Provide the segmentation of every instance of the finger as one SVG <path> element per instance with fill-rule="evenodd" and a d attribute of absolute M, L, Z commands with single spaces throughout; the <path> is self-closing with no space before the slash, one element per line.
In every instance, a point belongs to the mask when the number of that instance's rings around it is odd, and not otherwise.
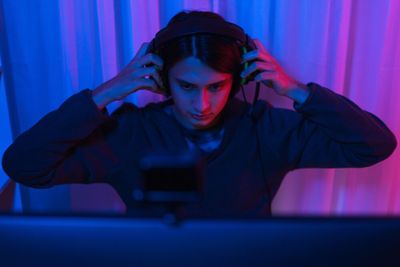
<path fill-rule="evenodd" d="M 247 53 L 242 56 L 242 63 L 252 61 L 260 61 L 269 62 L 273 62 L 273 59 L 267 55 L 268 54 L 262 52 L 259 50 L 253 50 Z"/>
<path fill-rule="evenodd" d="M 133 75 L 134 79 L 138 78 L 142 78 L 149 79 L 151 78 L 156 82 L 158 87 L 163 88 L 164 86 L 160 75 L 156 67 L 155 66 L 151 66 L 153 67 L 142 68 L 133 73 Z"/>
<path fill-rule="evenodd" d="M 275 84 L 274 81 L 276 81 L 277 77 L 276 78 L 277 74 L 276 72 L 262 72 L 264 73 L 259 73 L 254 79 L 255 82 L 261 82 L 266 86 L 273 89 L 275 88 Z"/>
<path fill-rule="evenodd" d="M 256 45 L 257 49 L 265 53 L 269 54 L 268 52 L 262 43 L 259 39 L 253 39 L 253 40 Z"/>
<path fill-rule="evenodd" d="M 158 71 L 156 67 L 154 66 L 150 66 L 152 67 L 147 67 L 138 69 L 132 73 L 132 77 L 135 79 L 136 78 L 144 78 L 148 76 L 150 76 Z"/>
<path fill-rule="evenodd" d="M 150 91 L 154 93 L 160 94 L 166 96 L 166 92 L 160 89 L 156 82 L 152 79 L 150 79 L 142 78 L 138 80 L 138 89 L 135 91 L 142 90 L 146 90 Z"/>
<path fill-rule="evenodd" d="M 147 65 L 153 64 L 157 66 L 158 66 L 159 69 L 162 69 L 163 65 L 163 60 L 158 55 L 151 53 L 149 53 L 133 61 L 132 62 L 131 66 L 137 68 Z"/>
<path fill-rule="evenodd" d="M 274 72 L 262 72 L 258 74 L 254 77 L 254 81 L 260 82 L 261 81 L 271 81 L 271 82 L 276 79 L 276 75 L 278 75 Z"/>
<path fill-rule="evenodd" d="M 156 90 L 157 86 L 156 82 L 152 79 L 142 78 L 136 80 L 137 86 L 135 91 L 141 90 L 143 89 L 152 90 Z"/>
<path fill-rule="evenodd" d="M 253 74 L 258 71 L 265 72 L 265 71 L 270 72 L 275 72 L 276 70 L 276 68 L 274 64 L 267 62 L 255 61 L 257 62 L 254 62 L 246 69 L 241 73 L 241 77 L 244 78 L 245 78 Z"/>
<path fill-rule="evenodd" d="M 139 79 L 134 79 L 136 80 L 128 79 L 124 80 L 124 82 L 120 84 L 123 85 L 123 92 L 117 97 L 118 101 L 123 99 L 129 95 L 138 91 L 142 89 L 151 89 L 157 87 L 157 86 L 154 80 L 150 79 L 141 78 Z"/>
<path fill-rule="evenodd" d="M 265 47 L 262 42 L 258 39 L 253 39 L 254 43 L 255 41 L 256 46 L 258 49 L 259 50 L 263 52 L 261 53 L 264 53 L 267 57 L 268 58 L 271 60 L 275 60 L 274 58 Z"/>
<path fill-rule="evenodd" d="M 144 42 L 139 49 L 133 59 L 134 60 L 135 60 L 141 57 L 146 54 L 147 49 L 150 43 L 146 42 Z"/>
<path fill-rule="evenodd" d="M 254 61 L 254 60 L 270 62 L 275 62 L 276 60 L 267 52 L 258 49 L 256 50 L 252 50 L 247 53 L 243 54 L 241 63 L 243 63 L 247 61 Z"/>
<path fill-rule="evenodd" d="M 158 84 L 157 85 L 160 89 L 164 89 L 166 87 L 163 84 L 162 80 L 159 73 L 157 72 L 154 73 L 150 75 L 153 80 L 156 80 L 154 81 Z"/>

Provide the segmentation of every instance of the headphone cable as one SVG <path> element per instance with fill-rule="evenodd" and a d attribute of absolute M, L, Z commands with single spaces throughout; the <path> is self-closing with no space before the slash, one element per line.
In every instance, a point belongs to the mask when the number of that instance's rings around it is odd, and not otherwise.
<path fill-rule="evenodd" d="M 272 192 L 267 179 L 265 170 L 264 166 L 264 162 L 260 145 L 261 145 L 261 143 L 257 125 L 259 114 L 257 114 L 255 106 L 257 101 L 259 97 L 260 87 L 261 83 L 257 81 L 256 86 L 256 88 L 255 93 L 251 107 L 250 107 L 247 115 L 251 117 L 252 121 L 255 123 L 256 127 L 255 131 L 256 133 L 256 147 L 261 163 L 261 169 L 263 178 L 267 192 L 269 198 L 273 197 L 272 196 L 271 194 Z M 245 101 L 245 102 L 249 104 L 246 97 L 243 86 L 241 85 L 242 94 Z M 272 201 L 270 204 L 270 210 L 271 208 Z"/>

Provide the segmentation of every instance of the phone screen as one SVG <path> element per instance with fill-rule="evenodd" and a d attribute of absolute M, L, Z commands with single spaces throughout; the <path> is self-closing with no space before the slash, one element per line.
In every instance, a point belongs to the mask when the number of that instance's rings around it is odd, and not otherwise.
<path fill-rule="evenodd" d="M 142 173 L 142 188 L 136 191 L 136 200 L 141 200 L 145 202 L 194 202 L 200 199 L 203 176 L 203 160 L 197 154 L 190 152 L 183 152 L 181 153 L 150 153 L 143 157 L 140 162 Z"/>

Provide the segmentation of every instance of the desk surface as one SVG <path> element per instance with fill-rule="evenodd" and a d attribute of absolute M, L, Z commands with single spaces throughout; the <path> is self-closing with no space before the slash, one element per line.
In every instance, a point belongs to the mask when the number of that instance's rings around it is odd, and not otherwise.
<path fill-rule="evenodd" d="M 0 215 L 0 266 L 36 265 L 67 266 L 117 266 L 121 265 L 138 266 L 400 266 L 400 218 L 323 217 L 306 217 L 298 218 L 280 217 L 264 219 L 222 219 L 186 220 L 177 225 L 171 225 L 157 219 L 139 219 L 135 218 L 90 216 L 83 217 L 61 216 L 46 216 Z"/>

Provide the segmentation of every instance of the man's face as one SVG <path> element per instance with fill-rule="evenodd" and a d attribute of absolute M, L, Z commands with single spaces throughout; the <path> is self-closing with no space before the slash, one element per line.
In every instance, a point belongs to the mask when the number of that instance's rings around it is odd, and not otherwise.
<path fill-rule="evenodd" d="M 232 85 L 232 74 L 218 72 L 204 64 L 198 59 L 194 57 L 189 57 L 175 64 L 170 70 L 168 74 L 171 94 L 174 101 L 174 111 L 177 118 L 180 123 L 187 128 L 192 129 L 204 129 L 212 126 L 217 122 L 218 116 L 223 109 L 227 102 Z"/>

